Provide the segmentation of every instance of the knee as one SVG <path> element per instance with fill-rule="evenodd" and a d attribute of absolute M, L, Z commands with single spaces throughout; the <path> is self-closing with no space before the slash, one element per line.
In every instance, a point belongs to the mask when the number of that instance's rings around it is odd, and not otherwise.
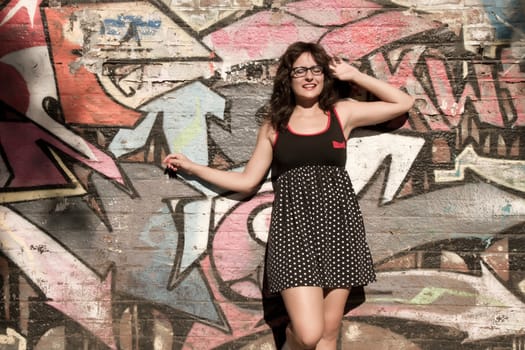
<path fill-rule="evenodd" d="M 295 339 L 300 346 L 305 349 L 315 349 L 316 346 L 323 337 L 324 330 L 322 324 L 314 325 L 316 324 L 305 324 L 303 325 L 298 325 L 296 328 L 294 325 L 292 332 Z"/>
<path fill-rule="evenodd" d="M 308 333 L 304 333 L 296 336 L 298 342 L 302 348 L 307 349 L 315 349 L 317 345 L 320 341 L 322 338 L 322 333 L 318 334 Z"/>

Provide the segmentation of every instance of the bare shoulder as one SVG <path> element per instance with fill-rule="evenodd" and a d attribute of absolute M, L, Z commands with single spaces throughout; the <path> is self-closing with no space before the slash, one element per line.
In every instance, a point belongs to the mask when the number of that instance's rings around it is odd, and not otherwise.
<path fill-rule="evenodd" d="M 273 144 L 273 140 L 274 140 L 277 134 L 276 130 L 274 128 L 268 120 L 265 120 L 262 124 L 259 131 L 259 137 L 267 140 L 271 143 Z"/>
<path fill-rule="evenodd" d="M 351 112 L 353 108 L 358 102 L 357 100 L 350 98 L 346 98 L 337 101 L 334 106 L 338 113 L 341 114 L 351 114 Z"/>
<path fill-rule="evenodd" d="M 334 104 L 334 108 L 342 124 L 346 127 L 349 123 L 349 122 L 352 118 L 352 114 L 358 102 L 358 101 L 355 100 L 350 98 L 345 98 L 347 99 L 342 99 L 338 101 Z"/>

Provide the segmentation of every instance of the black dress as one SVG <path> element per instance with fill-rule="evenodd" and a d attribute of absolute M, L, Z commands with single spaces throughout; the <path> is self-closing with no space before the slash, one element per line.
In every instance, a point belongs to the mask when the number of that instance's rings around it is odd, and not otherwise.
<path fill-rule="evenodd" d="M 272 177 L 275 195 L 268 239 L 266 270 L 269 292 L 275 293 L 291 287 L 304 286 L 316 286 L 327 288 L 360 286 L 365 285 L 375 280 L 372 257 L 366 239 L 362 215 L 345 166 L 346 160 L 346 141 L 339 119 L 335 112 L 329 113 L 326 129 L 319 133 L 305 135 L 296 133 L 289 129 L 278 134 L 273 148 Z"/>

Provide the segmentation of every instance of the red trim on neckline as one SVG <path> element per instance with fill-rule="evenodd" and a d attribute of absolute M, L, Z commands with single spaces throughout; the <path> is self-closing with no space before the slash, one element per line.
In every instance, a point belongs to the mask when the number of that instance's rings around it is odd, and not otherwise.
<path fill-rule="evenodd" d="M 275 132 L 275 136 L 272 144 L 272 147 L 275 147 L 276 144 L 279 136 L 279 131 L 276 130 Z"/>
<path fill-rule="evenodd" d="M 325 115 L 328 117 L 328 122 L 327 120 L 326 127 L 322 130 L 317 132 L 311 133 L 300 133 L 292 130 L 289 124 L 286 127 L 289 132 L 295 135 L 302 136 L 314 136 L 322 134 L 329 130 L 331 123 L 330 111 L 329 113 Z"/>

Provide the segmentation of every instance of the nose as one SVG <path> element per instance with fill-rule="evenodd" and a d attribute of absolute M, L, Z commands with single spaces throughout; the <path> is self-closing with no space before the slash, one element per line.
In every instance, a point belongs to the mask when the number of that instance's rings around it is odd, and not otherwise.
<path fill-rule="evenodd" d="M 311 70 L 309 68 L 306 72 L 305 79 L 308 80 L 312 80 L 313 78 L 313 74 Z"/>

